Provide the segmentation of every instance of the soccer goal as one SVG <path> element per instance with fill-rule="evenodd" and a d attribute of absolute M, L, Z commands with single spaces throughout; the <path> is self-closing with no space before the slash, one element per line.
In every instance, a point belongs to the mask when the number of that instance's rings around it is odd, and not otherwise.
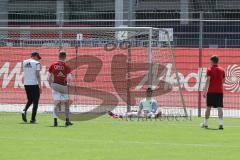
<path fill-rule="evenodd" d="M 105 113 L 110 110 L 117 112 L 124 112 L 132 110 L 136 107 L 141 99 L 145 97 L 146 88 L 150 87 L 154 90 L 153 95 L 161 108 L 170 109 L 177 109 L 182 115 L 187 116 L 187 112 L 185 104 L 173 51 L 168 31 L 163 29 L 147 27 L 64 27 L 60 28 L 52 27 L 0 27 L 0 52 L 1 56 L 0 61 L 0 78 L 1 86 L 0 105 L 0 110 L 20 110 L 26 101 L 26 98 L 23 87 L 22 61 L 30 57 L 30 53 L 34 51 L 39 52 L 42 58 L 41 62 L 42 66 L 41 74 L 43 90 L 40 100 L 41 107 L 39 107 L 39 111 L 52 111 L 51 102 L 52 104 L 51 91 L 47 79 L 47 71 L 50 64 L 58 59 L 58 53 L 62 50 L 66 51 L 67 55 L 67 62 L 71 67 L 74 79 L 69 88 L 69 92 L 72 104 L 71 111 L 85 113 Z M 163 35 L 165 36 L 163 41 Z"/>

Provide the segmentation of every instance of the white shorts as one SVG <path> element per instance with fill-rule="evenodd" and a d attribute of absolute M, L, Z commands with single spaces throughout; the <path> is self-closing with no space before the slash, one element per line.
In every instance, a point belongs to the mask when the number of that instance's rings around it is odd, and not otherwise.
<path fill-rule="evenodd" d="M 158 113 L 159 112 L 154 113 L 147 110 L 142 110 L 142 112 L 141 116 L 148 117 L 155 118 Z"/>
<path fill-rule="evenodd" d="M 60 85 L 55 83 L 54 83 L 51 85 L 52 89 L 52 96 L 55 101 L 64 101 L 69 100 L 69 94 L 67 92 L 67 86 Z"/>

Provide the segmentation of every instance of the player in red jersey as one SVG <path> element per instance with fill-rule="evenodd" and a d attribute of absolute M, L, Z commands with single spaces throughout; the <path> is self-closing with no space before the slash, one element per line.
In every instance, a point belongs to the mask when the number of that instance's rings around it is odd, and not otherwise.
<path fill-rule="evenodd" d="M 212 66 L 207 71 L 207 79 L 204 91 L 204 97 L 208 98 L 207 99 L 207 108 L 205 113 L 205 117 L 204 121 L 201 125 L 202 127 L 207 128 L 208 128 L 208 121 L 210 114 L 211 107 L 218 108 L 219 125 L 219 129 L 223 129 L 223 109 L 222 111 L 223 105 L 223 84 L 225 80 L 225 73 L 223 68 L 218 65 L 219 58 L 216 56 L 212 56 L 210 60 Z"/>
<path fill-rule="evenodd" d="M 58 125 L 57 119 L 58 117 L 58 113 L 61 108 L 61 105 L 64 105 L 65 109 L 66 122 L 65 125 L 67 126 L 72 125 L 72 124 L 69 119 L 70 114 L 69 107 L 70 106 L 69 101 L 68 87 L 67 84 L 69 84 L 72 79 L 72 76 L 70 67 L 65 63 L 66 57 L 66 53 L 64 52 L 60 52 L 58 58 L 59 56 L 59 60 L 51 65 L 49 69 L 49 78 L 48 78 L 50 86 L 51 86 L 52 90 L 52 94 L 54 101 L 54 108 L 53 112 L 54 122 L 54 126 L 57 127 Z"/>

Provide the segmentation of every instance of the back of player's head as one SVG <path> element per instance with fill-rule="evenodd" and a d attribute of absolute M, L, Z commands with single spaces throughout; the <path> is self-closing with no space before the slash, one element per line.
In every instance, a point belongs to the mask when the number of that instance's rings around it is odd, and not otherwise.
<path fill-rule="evenodd" d="M 41 58 L 41 57 L 39 53 L 37 52 L 32 52 L 31 55 L 32 58 L 37 58 L 39 61 Z"/>
<path fill-rule="evenodd" d="M 214 55 L 210 58 L 210 59 L 213 64 L 217 64 L 219 60 L 218 56 Z"/>
<path fill-rule="evenodd" d="M 58 56 L 60 59 L 66 59 L 66 52 L 60 52 Z"/>

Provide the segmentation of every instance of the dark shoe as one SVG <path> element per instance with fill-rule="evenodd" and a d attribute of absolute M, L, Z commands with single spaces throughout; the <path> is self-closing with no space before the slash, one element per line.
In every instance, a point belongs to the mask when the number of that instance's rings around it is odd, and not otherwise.
<path fill-rule="evenodd" d="M 223 130 L 223 128 L 224 130 L 223 125 L 219 125 L 219 130 Z"/>
<path fill-rule="evenodd" d="M 36 124 L 36 120 L 31 120 L 30 123 L 32 124 Z"/>
<path fill-rule="evenodd" d="M 108 115 L 112 117 L 113 118 L 122 118 L 118 115 L 113 113 L 114 112 L 108 111 Z"/>
<path fill-rule="evenodd" d="M 207 129 L 209 127 L 206 125 L 203 124 L 205 123 L 201 123 L 201 128 L 203 128 Z"/>
<path fill-rule="evenodd" d="M 54 118 L 54 125 L 52 126 L 57 127 L 58 125 L 58 123 L 56 118 Z"/>
<path fill-rule="evenodd" d="M 65 124 L 66 128 L 67 127 L 71 125 L 72 125 L 74 124 L 69 121 L 66 121 Z"/>
<path fill-rule="evenodd" d="M 22 112 L 22 120 L 25 122 L 27 122 L 26 113 L 25 111 L 23 114 Z"/>
<path fill-rule="evenodd" d="M 108 115 L 112 117 L 116 116 L 115 115 L 113 112 L 109 111 L 108 110 Z"/>
<path fill-rule="evenodd" d="M 156 114 L 155 118 L 158 119 L 156 118 L 161 118 L 162 117 L 162 113 L 160 112 Z"/>

